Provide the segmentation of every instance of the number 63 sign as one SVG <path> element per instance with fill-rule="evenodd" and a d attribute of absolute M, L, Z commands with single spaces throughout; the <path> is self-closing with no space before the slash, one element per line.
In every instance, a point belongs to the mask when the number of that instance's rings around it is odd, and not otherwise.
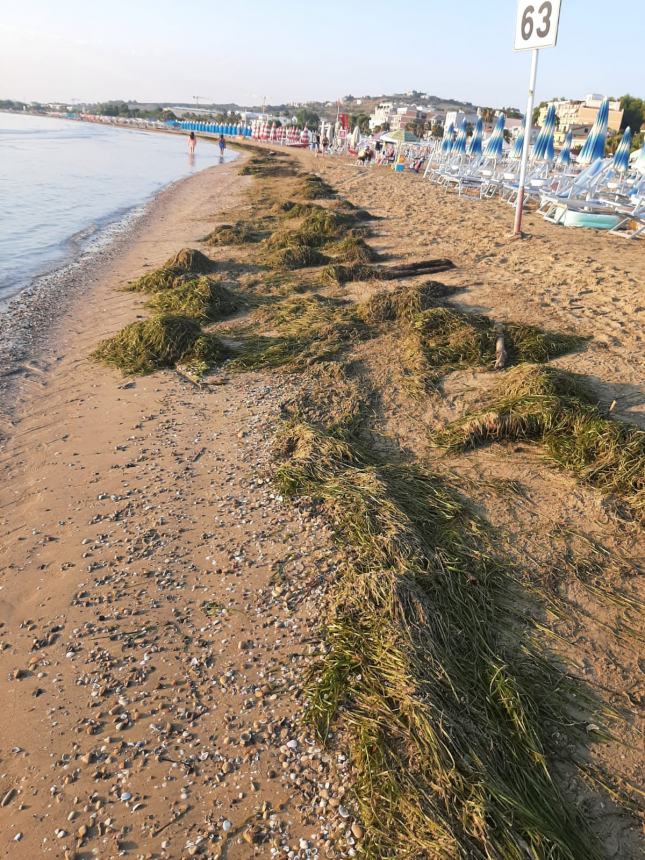
<path fill-rule="evenodd" d="M 537 49 L 556 46 L 560 13 L 561 0 L 519 0 L 517 17 L 514 50 Z"/>

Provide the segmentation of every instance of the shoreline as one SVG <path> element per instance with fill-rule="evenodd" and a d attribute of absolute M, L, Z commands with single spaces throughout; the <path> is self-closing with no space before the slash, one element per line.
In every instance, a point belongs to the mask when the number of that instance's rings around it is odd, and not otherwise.
<path fill-rule="evenodd" d="M 63 317 L 80 298 L 84 288 L 100 279 L 115 258 L 133 246 L 145 232 L 149 223 L 171 206 L 180 188 L 187 187 L 201 176 L 237 163 L 238 157 L 224 164 L 211 165 L 191 175 L 172 181 L 114 221 L 107 223 L 93 239 L 98 247 L 79 250 L 66 262 L 52 270 L 35 277 L 33 281 L 9 299 L 0 309 L 0 397 L 8 397 L 11 382 L 20 374 L 20 363 L 31 361 L 50 346 Z M 0 424 L 0 441 L 3 435 Z"/>

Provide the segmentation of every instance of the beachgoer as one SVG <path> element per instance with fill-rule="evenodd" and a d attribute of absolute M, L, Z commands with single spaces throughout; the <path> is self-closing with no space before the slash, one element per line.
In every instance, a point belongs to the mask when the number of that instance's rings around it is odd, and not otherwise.
<path fill-rule="evenodd" d="M 196 146 L 196 137 L 194 131 L 191 131 L 189 137 L 189 152 L 191 155 L 194 154 Z"/>
<path fill-rule="evenodd" d="M 329 140 L 327 136 L 325 134 L 322 139 L 322 153 L 324 156 L 327 152 L 329 147 Z"/>
<path fill-rule="evenodd" d="M 223 134 L 220 134 L 219 141 L 219 147 L 221 155 L 222 157 L 224 154 L 224 152 L 226 148 L 226 141 Z"/>

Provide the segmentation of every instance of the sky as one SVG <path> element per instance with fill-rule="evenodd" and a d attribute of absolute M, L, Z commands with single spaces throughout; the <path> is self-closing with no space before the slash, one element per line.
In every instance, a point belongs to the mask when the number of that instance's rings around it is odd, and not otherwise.
<path fill-rule="evenodd" d="M 286 0 L 112 0 L 96 3 L 83 0 L 22 0 L 3 4 L 0 28 L 0 97 L 29 101 L 100 101 L 119 98 L 142 101 L 189 102 L 197 95 L 205 102 L 252 104 L 334 99 L 347 95 L 378 95 L 413 90 L 488 106 L 525 106 L 531 54 L 512 51 L 517 0 L 408 0 L 406 4 L 386 0 L 325 0 L 321 2 Z M 614 5 L 602 0 L 563 0 L 558 47 L 541 51 L 536 95 L 538 100 L 559 96 L 582 97 L 589 93 L 645 96 L 645 4 L 642 0 Z"/>

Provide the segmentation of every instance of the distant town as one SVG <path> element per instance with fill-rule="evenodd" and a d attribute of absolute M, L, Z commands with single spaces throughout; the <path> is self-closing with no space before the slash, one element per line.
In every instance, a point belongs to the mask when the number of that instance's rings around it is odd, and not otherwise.
<path fill-rule="evenodd" d="M 259 119 L 271 122 L 278 126 L 294 126 L 315 129 L 324 121 L 333 122 L 342 114 L 351 129 L 358 127 L 363 136 L 406 129 L 421 139 L 444 137 L 444 129 L 461 127 L 465 119 L 469 132 L 481 116 L 484 123 L 484 132 L 490 132 L 500 112 L 506 116 L 505 135 L 508 142 L 519 134 L 524 122 L 522 111 L 512 106 L 489 107 L 436 96 L 413 90 L 408 92 L 377 97 L 348 95 L 334 101 L 256 105 L 248 107 L 230 103 L 220 104 L 209 102 L 205 97 L 194 96 L 191 103 L 143 103 L 135 101 L 117 100 L 99 103 L 61 102 L 41 103 L 0 100 L 0 110 L 24 111 L 71 117 L 86 114 L 124 120 L 153 120 L 162 121 L 184 119 L 247 124 Z M 573 150 L 582 145 L 592 127 L 604 96 L 600 94 L 589 94 L 578 99 L 558 98 L 543 102 L 536 108 L 532 120 L 535 127 L 542 125 L 548 107 L 553 105 L 557 119 L 555 142 L 559 146 L 571 131 Z M 633 149 L 643 146 L 642 128 L 645 124 L 645 101 L 628 95 L 610 100 L 608 149 L 610 153 L 617 145 L 622 131 L 629 125 L 634 134 Z"/>

